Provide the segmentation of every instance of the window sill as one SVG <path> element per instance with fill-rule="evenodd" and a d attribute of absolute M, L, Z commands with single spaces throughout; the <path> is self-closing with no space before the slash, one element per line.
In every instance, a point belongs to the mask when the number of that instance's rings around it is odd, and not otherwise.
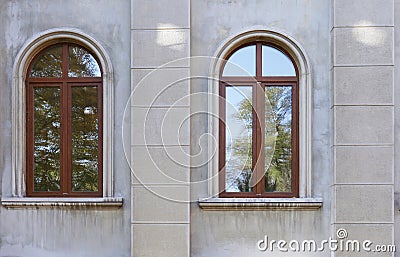
<path fill-rule="evenodd" d="M 25 208 L 60 207 L 74 208 L 99 207 L 111 207 L 118 208 L 122 207 L 123 203 L 123 197 L 92 198 L 39 198 L 27 197 L 23 198 L 15 197 L 8 198 L 1 198 L 1 205 L 7 209 L 12 208 Z"/>
<path fill-rule="evenodd" d="M 211 211 L 253 211 L 276 210 L 316 210 L 320 209 L 323 205 L 323 198 L 208 198 L 206 199 L 200 199 L 198 203 L 201 209 Z"/>

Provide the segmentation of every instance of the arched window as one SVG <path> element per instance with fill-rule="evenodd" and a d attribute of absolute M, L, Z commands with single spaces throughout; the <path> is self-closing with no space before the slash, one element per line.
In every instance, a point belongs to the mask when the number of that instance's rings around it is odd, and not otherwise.
<path fill-rule="evenodd" d="M 103 197 L 103 169 L 102 165 L 103 135 L 103 106 L 102 71 L 96 56 L 87 49 L 77 44 L 67 43 L 61 43 L 47 47 L 35 56 L 30 63 L 26 77 L 26 196 L 52 196 L 57 197 L 88 196 Z"/>
<path fill-rule="evenodd" d="M 220 73 L 219 92 L 220 99 L 219 110 L 219 188 L 219 197 L 299 197 L 299 83 L 298 70 L 291 56 L 277 44 L 261 41 L 253 41 L 237 47 L 226 56 Z"/>

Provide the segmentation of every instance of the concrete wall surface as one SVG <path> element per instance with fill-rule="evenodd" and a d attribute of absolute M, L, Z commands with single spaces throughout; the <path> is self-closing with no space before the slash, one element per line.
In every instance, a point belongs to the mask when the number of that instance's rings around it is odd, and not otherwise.
<path fill-rule="evenodd" d="M 372 248 L 374 252 L 366 252 L 362 248 L 361 252 L 335 252 L 333 256 L 394 256 L 394 251 L 380 251 L 380 245 L 393 245 L 395 228 L 394 223 L 395 213 L 399 213 L 394 208 L 394 178 L 396 163 L 395 120 L 395 86 L 398 79 L 397 74 L 393 72 L 396 66 L 394 59 L 397 46 L 395 42 L 395 0 L 381 1 L 372 0 L 366 1 L 353 1 L 333 0 L 332 5 L 331 49 L 332 55 L 332 91 L 333 95 L 332 110 L 333 129 L 332 134 L 333 165 L 332 208 L 332 231 L 346 230 L 346 239 L 362 242 L 369 240 L 374 243 Z"/>
<path fill-rule="evenodd" d="M 1 55 L 0 70 L 0 132 L 1 136 L 0 145 L 0 173 L 2 197 L 11 197 L 11 190 L 12 116 L 11 118 L 12 95 L 13 65 L 16 60 L 16 56 L 26 42 L 46 30 L 61 28 L 70 28 L 79 30 L 95 39 L 103 47 L 110 58 L 114 69 L 115 102 L 114 133 L 114 196 L 124 198 L 124 204 L 122 208 L 86 207 L 59 207 L 8 209 L 0 206 L 0 256 L 130 256 L 130 172 L 122 146 L 122 127 L 123 113 L 130 91 L 130 38 L 129 34 L 130 14 L 130 0 L 111 1 L 103 0 L 84 1 L 74 0 L 70 1 L 56 0 L 28 0 L 16 1 L 1 0 L 0 5 L 0 18 L 1 28 L 0 51 Z"/>
<path fill-rule="evenodd" d="M 312 72 L 313 118 L 312 128 L 312 197 L 323 197 L 323 207 L 315 211 L 285 211 L 279 210 L 265 211 L 208 211 L 200 209 L 195 202 L 191 207 L 191 256 L 199 257 L 218 256 L 302 256 L 301 253 L 258 251 L 257 242 L 267 236 L 271 240 L 302 240 L 311 239 L 318 240 L 327 239 L 330 235 L 330 193 L 328 189 L 331 183 L 330 166 L 330 82 L 329 78 L 330 56 L 330 37 L 329 33 L 330 15 L 330 1 L 320 0 L 294 1 L 226 1 L 191 1 L 191 56 L 206 56 L 215 57 L 216 52 L 229 39 L 243 32 L 254 30 L 274 30 L 291 36 L 303 47 L 309 58 Z M 192 115 L 191 124 L 191 141 L 192 157 L 200 152 L 199 144 L 203 149 L 207 149 L 201 136 L 208 132 L 207 123 L 208 115 Z M 208 183 L 194 183 L 206 180 L 208 175 L 207 164 L 196 168 L 192 167 L 191 172 L 192 187 L 191 196 L 193 201 L 208 196 Z M 191 82 L 192 101 L 191 103 L 192 113 L 207 113 L 207 97 L 196 94 L 208 91 L 208 80 L 195 80 Z M 200 66 L 192 67 L 192 76 L 209 76 L 211 63 L 203 62 Z M 306 256 L 330 256 L 330 251 L 314 253 L 302 253 Z"/>
<path fill-rule="evenodd" d="M 370 240 L 375 244 L 400 245 L 400 184 L 399 145 L 400 67 L 399 63 L 400 47 L 400 0 L 111 0 L 0 0 L 0 199 L 0 256 L 37 257 L 204 257 L 313 256 L 317 257 L 340 256 L 400 256 L 400 251 L 383 253 L 333 251 L 327 246 L 319 251 L 282 252 L 277 249 L 262 251 L 258 248 L 260 240 L 294 241 L 314 240 L 320 247 L 322 242 L 342 235 L 351 240 Z M 13 114 L 15 81 L 13 66 L 25 44 L 45 31 L 60 28 L 80 31 L 94 39 L 104 50 L 112 63 L 114 95 L 112 99 L 113 155 L 112 197 L 123 198 L 123 206 L 106 207 L 101 205 L 38 206 L 7 208 L 7 198 L 25 202 L 27 197 L 15 197 L 12 155 L 15 151 Z M 301 149 L 312 150 L 300 158 L 307 171 L 300 171 L 300 188 L 302 199 L 278 199 L 294 208 L 289 210 L 284 208 L 256 209 L 254 205 L 274 202 L 270 199 L 244 200 L 234 207 L 222 209 L 238 199 L 208 198 L 218 189 L 211 176 L 216 173 L 211 162 L 213 133 L 218 130 L 210 120 L 212 101 L 209 94 L 216 91 L 214 85 L 216 57 L 221 53 L 228 53 L 227 46 L 238 45 L 237 38 L 250 32 L 258 33 L 256 40 L 266 40 L 262 33 L 283 44 L 271 34 L 285 37 L 294 60 L 302 58 L 299 77 L 300 97 L 306 95 L 307 104 L 300 104 L 300 116 L 308 119 L 300 121 L 300 129 Z M 222 203 L 220 207 L 208 209 L 203 207 L 216 202 Z M 310 209 L 313 200 L 323 205 Z M 307 202 L 301 209 L 296 204 L 303 200 Z"/>
<path fill-rule="evenodd" d="M 397 247 L 397 249 L 400 245 L 400 203 L 400 164 L 398 161 L 400 157 L 399 147 L 400 143 L 399 129 L 400 127 L 400 87 L 398 86 L 400 83 L 400 34 L 398 29 L 400 26 L 400 0 L 395 0 L 394 3 L 394 67 L 394 122 L 394 188 L 394 242 Z M 400 256 L 400 251 L 398 250 L 395 256 Z"/>

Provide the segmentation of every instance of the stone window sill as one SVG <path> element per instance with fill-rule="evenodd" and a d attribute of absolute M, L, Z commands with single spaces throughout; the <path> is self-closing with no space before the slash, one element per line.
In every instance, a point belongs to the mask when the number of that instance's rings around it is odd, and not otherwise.
<path fill-rule="evenodd" d="M 323 198 L 208 198 L 206 199 L 200 199 L 198 203 L 201 209 L 209 211 L 253 211 L 276 210 L 317 210 L 321 208 L 323 204 Z"/>
<path fill-rule="evenodd" d="M 6 208 L 25 208 L 60 207 L 72 208 L 101 207 L 112 207 L 117 208 L 122 207 L 123 203 L 123 197 L 92 198 L 39 198 L 27 197 L 23 198 L 17 197 L 11 197 L 7 198 L 1 198 L 1 205 Z"/>

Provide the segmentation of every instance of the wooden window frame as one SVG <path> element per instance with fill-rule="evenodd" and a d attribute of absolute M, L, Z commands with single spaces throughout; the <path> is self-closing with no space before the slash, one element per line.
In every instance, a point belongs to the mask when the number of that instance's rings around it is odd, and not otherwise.
<path fill-rule="evenodd" d="M 224 60 L 228 60 L 237 50 L 252 45 L 256 45 L 256 76 L 242 76 L 238 77 L 228 76 L 222 76 L 226 61 L 221 69 L 219 80 L 219 153 L 218 165 L 219 197 L 224 198 L 255 198 L 259 197 L 266 198 L 288 198 L 299 197 L 299 98 L 299 80 L 298 69 L 292 57 L 284 49 L 277 45 L 264 42 L 250 42 L 234 49 Z M 264 189 L 265 178 L 264 173 L 264 151 L 263 142 L 265 125 L 263 119 L 259 120 L 257 113 L 265 113 L 264 106 L 265 96 L 264 92 L 265 88 L 270 86 L 291 86 L 292 90 L 292 171 L 291 192 L 265 192 Z M 257 175 L 252 177 L 258 180 L 251 192 L 226 192 L 225 188 L 226 184 L 226 173 L 225 169 L 226 161 L 226 132 L 225 128 L 226 112 L 226 86 L 248 86 L 252 85 L 253 114 L 253 120 L 252 139 L 253 143 L 252 156 L 253 161 L 252 166 L 253 172 Z M 290 59 L 295 69 L 296 76 L 262 76 L 262 47 L 263 45 L 272 47 L 280 51 Z M 261 159 L 256 157 L 261 155 Z"/>
<path fill-rule="evenodd" d="M 28 67 L 25 84 L 26 86 L 26 197 L 103 197 L 103 98 L 103 77 L 68 77 L 68 62 L 69 46 L 77 46 L 83 48 L 95 58 L 98 64 L 100 63 L 96 55 L 81 45 L 69 43 L 52 44 L 40 52 L 33 58 Z M 34 192 L 34 182 L 33 157 L 34 147 L 33 90 L 36 87 L 56 87 L 57 85 L 60 89 L 60 184 L 60 192 Z M 97 87 L 98 95 L 98 177 L 97 183 L 98 191 L 94 192 L 90 192 L 72 191 L 72 174 L 71 170 L 72 154 L 72 124 L 71 120 L 72 108 L 72 87 L 82 87 L 84 86 L 92 86 Z M 49 49 L 56 46 L 62 46 L 62 77 L 46 77 L 44 78 L 30 77 L 30 73 L 35 62 L 41 55 Z M 103 73 L 101 65 L 99 65 L 101 74 Z"/>

